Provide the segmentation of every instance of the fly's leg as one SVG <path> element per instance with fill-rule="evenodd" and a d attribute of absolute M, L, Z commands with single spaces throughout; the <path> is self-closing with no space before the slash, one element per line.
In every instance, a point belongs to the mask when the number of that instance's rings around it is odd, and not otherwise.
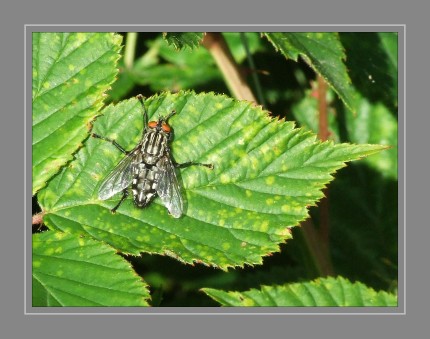
<path fill-rule="evenodd" d="M 93 133 L 90 135 L 95 138 L 96 138 L 109 142 L 115 146 L 118 150 L 127 155 L 129 152 L 125 150 L 122 146 L 118 144 L 115 140 L 100 136 L 100 135 Z"/>
<path fill-rule="evenodd" d="M 143 124 L 144 130 L 143 128 L 143 133 L 145 133 L 145 129 L 148 124 L 148 114 L 144 104 L 144 99 L 145 99 L 143 95 L 141 94 L 140 94 L 135 97 L 140 101 L 144 114 L 143 113 L 144 118 L 143 120 Z"/>
<path fill-rule="evenodd" d="M 195 162 L 187 162 L 179 164 L 180 163 L 173 162 L 173 165 L 177 168 L 183 168 L 191 166 L 202 166 L 206 167 L 210 169 L 214 169 L 214 165 L 212 164 L 207 164 Z"/>
<path fill-rule="evenodd" d="M 129 193 L 128 189 L 127 188 L 122 191 L 122 196 L 120 200 L 115 207 L 111 209 L 111 213 L 115 214 L 117 209 L 118 209 L 124 200 L 128 197 Z"/>
<path fill-rule="evenodd" d="M 95 133 L 92 133 L 91 136 L 111 143 L 120 151 L 126 155 L 130 153 L 131 152 L 126 151 L 122 146 L 118 144 L 115 140 L 101 136 Z M 145 126 L 147 126 L 148 122 L 148 118 L 146 109 L 144 105 L 144 99 L 143 95 L 140 94 L 135 97 L 141 102 L 142 107 L 144 111 L 144 125 L 143 133 L 145 133 Z"/>

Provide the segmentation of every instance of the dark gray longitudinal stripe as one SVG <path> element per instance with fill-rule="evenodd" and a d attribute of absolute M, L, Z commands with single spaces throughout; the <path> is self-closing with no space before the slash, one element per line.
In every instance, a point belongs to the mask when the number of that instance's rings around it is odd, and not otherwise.
<path fill-rule="evenodd" d="M 142 143 L 142 151 L 144 154 L 148 154 L 157 158 L 161 157 L 166 151 L 167 143 L 168 140 L 166 136 L 165 136 L 160 133 L 154 131 L 154 132 L 150 131 L 146 136 Z"/>

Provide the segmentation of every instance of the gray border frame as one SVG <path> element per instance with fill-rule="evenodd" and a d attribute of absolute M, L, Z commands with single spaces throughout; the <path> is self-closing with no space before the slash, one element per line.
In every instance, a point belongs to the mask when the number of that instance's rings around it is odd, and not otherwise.
<path fill-rule="evenodd" d="M 101 32 L 124 31 L 161 32 L 165 28 L 169 31 L 175 32 L 190 31 L 261 31 L 283 32 L 288 31 L 330 31 L 349 32 L 353 31 L 364 32 L 398 32 L 398 51 L 399 115 L 399 126 L 403 126 L 403 129 L 399 128 L 398 142 L 399 148 L 399 160 L 405 159 L 405 149 L 406 127 L 405 117 L 406 107 L 405 69 L 406 61 L 406 25 L 227 25 L 139 25 L 111 25 L 107 26 L 99 25 L 25 25 L 25 44 L 24 48 L 25 58 L 25 86 L 24 90 L 25 102 L 25 133 L 24 137 L 25 147 L 25 219 L 24 223 L 25 243 L 25 269 L 24 314 L 80 314 L 84 315 L 95 314 L 137 314 L 168 315 L 173 314 L 196 315 L 230 315 L 234 314 L 261 315 L 302 314 L 310 315 L 321 314 L 348 314 L 352 315 L 363 314 L 369 315 L 384 314 L 406 314 L 406 238 L 405 187 L 406 161 L 403 161 L 403 166 L 399 166 L 399 191 L 398 242 L 399 256 L 398 260 L 399 272 L 398 307 L 355 307 L 345 308 L 323 307 L 308 307 L 304 308 L 292 307 L 277 307 L 249 308 L 240 307 L 232 308 L 205 308 L 198 307 L 158 308 L 108 308 L 69 307 L 63 308 L 49 307 L 39 308 L 31 306 L 31 232 L 26 225 L 31 224 L 31 138 L 27 137 L 32 129 L 31 118 L 31 33 L 39 31 L 47 32 L 72 31 L 97 31 Z"/>

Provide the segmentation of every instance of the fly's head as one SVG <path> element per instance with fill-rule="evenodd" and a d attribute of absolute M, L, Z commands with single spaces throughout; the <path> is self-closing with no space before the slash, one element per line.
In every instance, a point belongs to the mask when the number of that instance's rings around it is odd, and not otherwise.
<path fill-rule="evenodd" d="M 157 121 L 150 121 L 147 126 L 147 129 L 150 130 L 155 131 L 164 135 L 170 140 L 172 139 L 173 131 L 171 127 L 167 122 L 169 118 L 175 114 L 177 112 L 173 110 L 167 117 L 160 116 Z"/>

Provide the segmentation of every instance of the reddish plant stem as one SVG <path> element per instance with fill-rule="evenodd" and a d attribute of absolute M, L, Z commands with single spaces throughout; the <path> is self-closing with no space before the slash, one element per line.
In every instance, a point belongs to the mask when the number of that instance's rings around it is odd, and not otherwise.
<path fill-rule="evenodd" d="M 318 99 L 319 119 L 319 123 L 318 136 L 322 141 L 326 141 L 330 135 L 328 125 L 327 84 L 323 78 L 320 74 L 318 77 Z M 320 234 L 322 243 L 325 249 L 326 255 L 329 256 L 329 244 L 330 232 L 329 199 L 329 191 L 327 187 L 324 191 L 325 198 L 322 199 L 319 204 L 320 218 Z"/>
<path fill-rule="evenodd" d="M 333 275 L 334 273 L 331 261 L 324 246 L 322 245 L 319 233 L 317 231 L 315 226 L 310 217 L 307 220 L 301 223 L 301 231 L 307 247 L 309 251 L 314 264 L 319 275 L 324 276 Z"/>
<path fill-rule="evenodd" d="M 330 134 L 329 129 L 328 117 L 327 90 L 327 84 L 324 79 L 320 76 L 318 76 L 318 95 L 319 117 L 319 127 L 318 134 L 319 138 L 323 141 L 327 140 Z M 330 261 L 329 246 L 329 191 L 327 187 L 324 191 L 325 197 L 321 200 L 319 204 L 320 218 L 320 226 L 319 231 L 322 249 L 324 256 L 328 259 L 325 261 Z"/>
<path fill-rule="evenodd" d="M 329 251 L 329 229 L 328 196 L 329 192 L 326 188 L 324 191 L 325 196 L 319 203 L 320 223 L 320 227 L 317 229 L 310 218 L 301 224 L 301 228 L 306 244 L 318 273 L 322 276 L 333 275 L 334 273 Z M 327 85 L 322 77 L 318 76 L 316 95 L 318 99 L 319 117 L 319 123 L 318 136 L 322 141 L 326 141 L 329 137 L 328 120 L 328 112 L 326 96 L 327 92 Z"/>
<path fill-rule="evenodd" d="M 35 225 L 42 224 L 43 220 L 43 215 L 45 215 L 41 212 L 42 213 L 38 213 L 32 216 L 32 225 Z"/>
<path fill-rule="evenodd" d="M 328 119 L 327 98 L 326 100 L 327 92 L 327 85 L 324 79 L 320 76 L 318 76 L 318 96 L 319 118 L 319 127 L 318 136 L 322 141 L 326 141 L 330 135 L 328 127 Z"/>

